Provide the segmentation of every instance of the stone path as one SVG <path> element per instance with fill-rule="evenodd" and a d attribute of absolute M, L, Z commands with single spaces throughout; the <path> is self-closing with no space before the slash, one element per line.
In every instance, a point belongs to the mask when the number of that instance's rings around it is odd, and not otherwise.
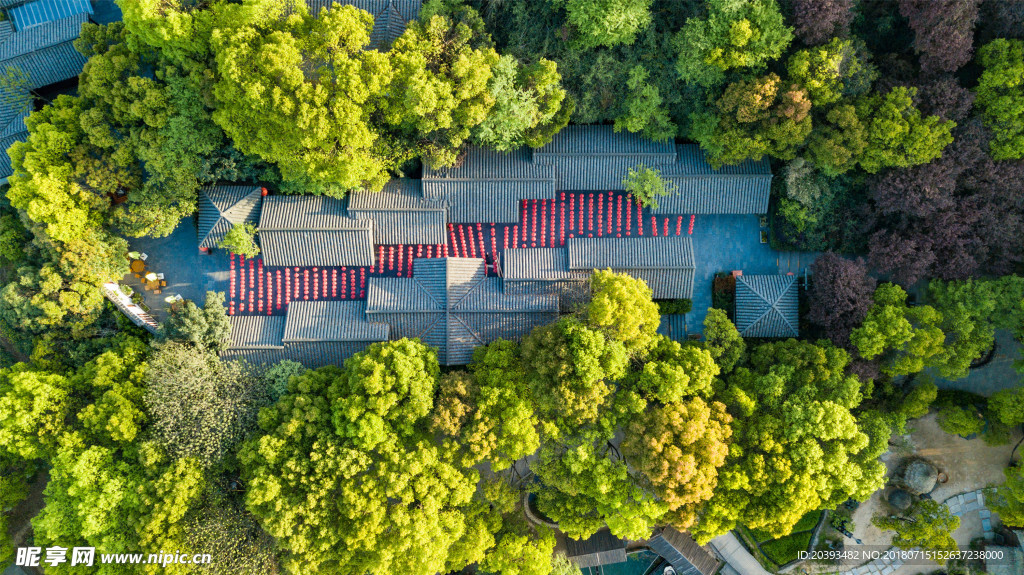
<path fill-rule="evenodd" d="M 952 496 L 943 502 L 950 509 L 951 513 L 961 518 L 962 522 L 966 519 L 979 518 L 986 539 L 992 539 L 994 535 L 992 525 L 992 513 L 984 504 L 984 495 L 983 490 L 980 489 Z M 891 575 L 905 565 L 901 559 L 883 554 L 883 557 L 846 571 L 842 572 L 838 575 Z M 925 566 L 916 565 L 912 566 L 918 571 L 926 571 Z"/>
<path fill-rule="evenodd" d="M 984 494 L 982 489 L 961 494 L 951 497 L 944 502 L 953 514 L 961 518 L 962 521 L 971 517 L 975 512 L 980 520 L 985 539 L 993 539 L 994 535 L 992 523 L 992 513 L 984 504 Z"/>

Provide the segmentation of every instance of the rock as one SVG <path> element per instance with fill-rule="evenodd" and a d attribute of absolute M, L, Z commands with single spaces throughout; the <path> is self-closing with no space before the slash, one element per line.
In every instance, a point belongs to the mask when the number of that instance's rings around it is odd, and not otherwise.
<path fill-rule="evenodd" d="M 913 494 L 925 494 L 931 492 L 935 487 L 937 480 L 938 473 L 935 467 L 927 461 L 921 460 L 916 460 L 907 465 L 903 475 L 903 481 L 908 491 Z"/>

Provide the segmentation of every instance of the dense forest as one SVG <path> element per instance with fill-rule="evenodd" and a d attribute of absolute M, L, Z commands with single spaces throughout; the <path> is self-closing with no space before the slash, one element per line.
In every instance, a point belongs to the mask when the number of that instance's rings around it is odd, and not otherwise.
<path fill-rule="evenodd" d="M 989 443 L 1005 442 L 1024 421 L 1024 390 L 1000 391 L 979 411 L 943 399 L 929 377 L 960 378 L 993 346 L 996 329 L 1024 335 L 1024 143 L 1024 1 L 971 0 L 430 0 L 387 51 L 368 49 L 374 18 L 349 5 L 311 15 L 303 0 L 119 0 L 124 22 L 84 26 L 75 48 L 88 58 L 75 94 L 58 96 L 26 119 L 30 137 L 9 150 L 14 168 L 0 210 L 0 469 L 0 511 L 8 511 L 46 477 L 43 509 L 31 522 L 36 545 L 89 545 L 111 552 L 200 548 L 218 556 L 208 573 L 442 573 L 477 565 L 477 572 L 532 575 L 579 572 L 555 555 L 553 531 L 525 520 L 523 491 L 568 536 L 584 539 L 606 525 L 617 536 L 641 540 L 657 525 L 670 524 L 704 542 L 739 525 L 783 536 L 808 512 L 864 499 L 884 485 L 887 439 L 934 406 L 951 434 L 981 433 Z M 380 190 L 389 179 L 458 163 L 468 144 L 504 151 L 543 145 L 568 124 L 605 124 L 652 139 L 697 143 L 715 167 L 766 157 L 774 169 L 769 239 L 777 249 L 821 252 L 806 297 L 804 340 L 744 341 L 723 310 L 710 310 L 701 341 L 676 342 L 657 334 L 658 307 L 643 281 L 605 271 L 594 275 L 589 303 L 516 343 L 500 340 L 479 349 L 466 369 L 442 370 L 432 349 L 409 339 L 373 345 L 340 366 L 309 370 L 292 361 L 265 368 L 218 359 L 230 333 L 222 296 L 182 306 L 153 338 L 120 316 L 98 288 L 128 274 L 128 238 L 166 236 L 196 211 L 198 189 L 209 183 L 258 183 L 280 193 L 343 196 L 353 190 Z M 1001 502 L 1003 517 L 1024 527 L 1024 475 L 1011 469 Z M 166 572 L 196 574 L 198 568 L 175 565 Z"/>

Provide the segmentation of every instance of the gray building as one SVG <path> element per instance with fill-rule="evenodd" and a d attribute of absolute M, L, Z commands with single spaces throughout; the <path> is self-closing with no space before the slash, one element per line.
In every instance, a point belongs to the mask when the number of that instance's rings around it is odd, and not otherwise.
<path fill-rule="evenodd" d="M 670 526 L 666 526 L 657 530 L 648 541 L 648 546 L 666 560 L 674 569 L 678 575 L 713 575 L 722 563 L 711 552 L 696 543 L 689 534 L 680 532 Z"/>
<path fill-rule="evenodd" d="M 799 337 L 799 304 L 796 277 L 792 275 L 751 275 L 738 277 L 736 282 L 735 311 L 735 324 L 740 334 L 745 337 L 776 338 Z"/>
<path fill-rule="evenodd" d="M 34 2 L 17 2 L 6 0 L 0 6 L 6 10 L 8 18 L 0 22 L 0 73 L 13 80 L 0 88 L 0 146 L 4 150 L 0 155 L 0 178 L 4 181 L 14 173 L 6 150 L 15 142 L 28 140 L 28 132 L 24 121 L 35 105 L 34 93 L 49 86 L 77 78 L 87 59 L 74 49 L 73 42 L 80 34 L 82 24 L 88 21 L 93 9 L 88 0 L 38 0 Z"/>

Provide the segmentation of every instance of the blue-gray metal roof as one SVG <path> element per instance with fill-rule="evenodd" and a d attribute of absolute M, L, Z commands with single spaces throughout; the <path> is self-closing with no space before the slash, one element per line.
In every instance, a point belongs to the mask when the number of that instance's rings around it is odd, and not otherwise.
<path fill-rule="evenodd" d="M 738 331 L 745 337 L 782 338 L 799 336 L 798 295 L 796 276 L 784 275 L 748 275 L 737 277 L 735 305 L 736 307 L 735 322 Z"/>
<path fill-rule="evenodd" d="M 417 19 L 422 5 L 422 0 L 306 0 L 311 13 L 315 16 L 319 14 L 321 10 L 331 8 L 334 4 L 345 5 L 351 5 L 367 12 L 374 16 L 374 23 L 368 48 L 380 50 L 387 50 L 391 45 L 404 31 L 409 21 Z"/>
<path fill-rule="evenodd" d="M 602 528 L 587 539 L 579 540 L 566 537 L 565 541 L 566 547 L 566 556 L 571 559 L 579 568 L 586 568 L 617 564 L 627 561 L 625 541 L 611 534 L 607 528 Z"/>
<path fill-rule="evenodd" d="M 328 365 L 342 365 L 347 358 L 374 342 L 387 340 L 388 325 L 366 321 L 365 302 L 355 301 L 297 301 L 291 303 L 285 316 L 230 316 L 232 345 L 220 355 L 223 360 L 243 360 L 255 364 L 272 364 L 284 360 L 298 361 L 311 369 Z"/>
<path fill-rule="evenodd" d="M 339 342 L 346 341 L 353 342 L 384 341 L 388 339 L 388 324 L 367 321 L 366 301 L 296 301 L 289 304 L 282 341 L 286 343 L 301 342 Z"/>
<path fill-rule="evenodd" d="M 370 278 L 367 293 L 367 313 L 375 320 L 389 324 L 391 339 L 418 338 L 437 349 L 440 362 L 445 365 L 459 365 L 468 363 L 475 348 L 499 338 L 518 339 L 536 327 L 557 319 L 558 305 L 557 297 L 545 294 L 510 294 L 503 292 L 500 278 L 486 277 L 484 260 L 469 258 L 415 259 L 412 278 Z"/>
<path fill-rule="evenodd" d="M 556 188 L 561 191 L 603 191 L 624 189 L 623 180 L 629 169 L 639 166 L 658 167 L 676 161 L 676 151 L 673 142 L 656 142 L 628 132 L 615 132 L 611 126 L 568 126 L 556 135 L 550 144 L 533 151 L 534 163 L 555 167 Z"/>
<path fill-rule="evenodd" d="M 510 152 L 501 152 L 470 146 L 460 164 L 454 167 L 435 169 L 425 165 L 422 182 L 424 196 L 441 199 L 447 207 L 449 221 L 455 223 L 512 223 L 520 221 L 520 201 L 524 199 L 555 199 L 555 184 L 554 173 L 551 167 L 534 163 L 528 150 L 524 148 Z"/>
<path fill-rule="evenodd" d="M 657 199 L 658 207 L 651 210 L 655 214 L 767 214 L 772 176 L 767 159 L 756 161 L 748 160 L 732 166 L 725 166 L 715 171 L 707 161 L 704 153 L 697 145 L 678 145 L 677 150 L 677 162 L 657 168 L 666 182 L 675 188 L 675 192 Z"/>
<path fill-rule="evenodd" d="M 373 221 L 375 243 L 379 245 L 446 244 L 447 214 L 443 201 L 437 198 L 427 198 L 423 196 L 419 180 L 403 179 L 396 179 L 389 182 L 381 192 L 355 192 L 349 196 L 348 211 L 352 218 Z"/>
<path fill-rule="evenodd" d="M 22 30 L 75 15 L 86 14 L 93 14 L 93 9 L 89 0 L 37 0 L 12 8 L 9 12 L 9 16 L 17 30 Z"/>
<path fill-rule="evenodd" d="M 261 188 L 253 186 L 229 186 L 206 186 L 200 190 L 198 205 L 198 225 L 197 230 L 200 247 L 215 248 L 233 225 L 246 223 L 254 224 L 260 219 Z"/>
<path fill-rule="evenodd" d="M 51 46 L 72 41 L 80 35 L 82 24 L 88 21 L 88 14 L 78 14 L 22 30 L 16 30 L 14 34 L 9 36 L 8 40 L 0 45 L 0 61 L 6 61 Z"/>

